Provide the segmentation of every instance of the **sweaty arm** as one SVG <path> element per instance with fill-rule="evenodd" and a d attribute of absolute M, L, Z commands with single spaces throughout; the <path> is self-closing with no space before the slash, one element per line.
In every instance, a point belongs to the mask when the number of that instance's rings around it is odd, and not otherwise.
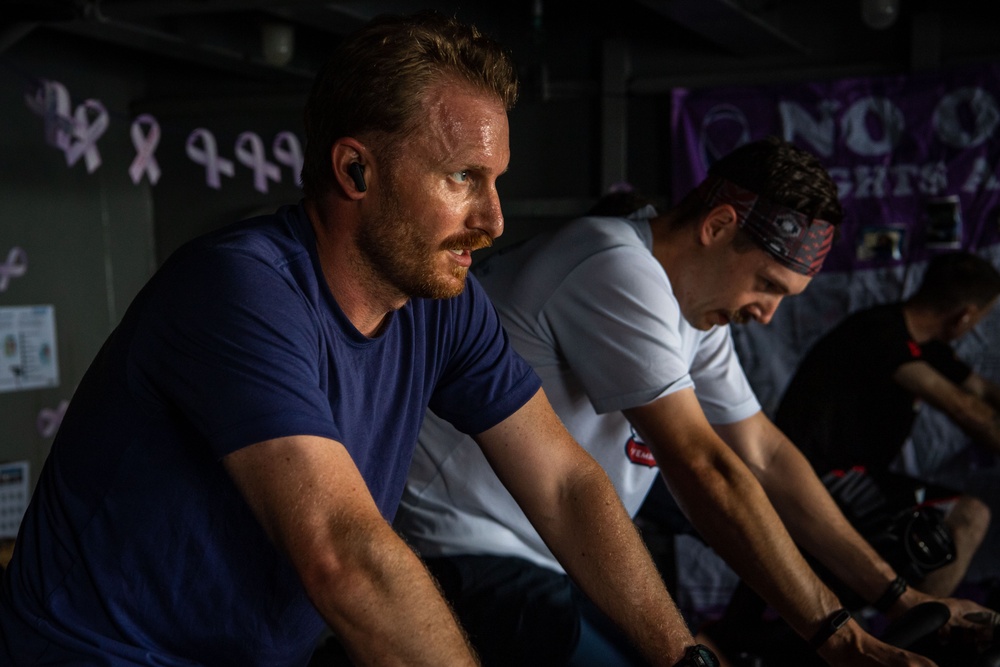
<path fill-rule="evenodd" d="M 301 579 L 309 597 L 346 648 L 357 665 L 473 665 L 478 664 L 452 614 L 420 560 L 396 534 L 381 515 L 348 452 L 336 441 L 314 436 L 295 436 L 257 443 L 227 455 L 222 462 L 272 541 L 289 556 Z"/>
<path fill-rule="evenodd" d="M 898 367 L 891 378 L 907 391 L 943 412 L 974 441 L 1000 452 L 1000 415 L 997 411 L 1000 392 L 996 386 L 973 373 L 960 385 L 956 385 L 924 361 L 912 361 Z"/>
<path fill-rule="evenodd" d="M 886 591 L 897 574 L 846 519 L 804 456 L 762 412 L 734 424 L 715 426 L 716 431 L 746 463 L 763 488 L 795 541 L 827 567 L 835 576 L 863 598 L 872 602 Z M 890 617 L 897 617 L 916 604 L 932 600 L 946 603 L 953 614 L 948 627 L 961 627 L 981 631 L 985 630 L 962 618 L 967 613 L 980 610 L 979 606 L 966 600 L 933 598 L 911 587 L 906 590 L 889 611 Z"/>
<path fill-rule="evenodd" d="M 626 410 L 625 414 L 653 453 L 668 486 L 689 519 L 705 539 L 735 571 L 743 579 L 780 613 L 803 638 L 810 639 L 833 612 L 841 606 L 836 597 L 808 566 L 751 469 L 723 440 L 708 422 L 692 389 L 684 389 L 660 398 L 647 405 Z M 853 620 L 821 646 L 818 652 L 831 665 L 931 665 L 925 659 L 887 645 L 867 634 Z M 796 487 L 797 480 L 785 478 L 784 483 Z M 883 581 L 887 586 L 894 576 L 890 571 Z"/>
<path fill-rule="evenodd" d="M 572 439 L 550 406 L 542 390 L 506 420 L 475 437 L 490 464 L 560 563 L 586 594 L 625 631 L 653 665 L 674 665 L 694 641 L 665 587 L 654 564 L 604 470 Z"/>

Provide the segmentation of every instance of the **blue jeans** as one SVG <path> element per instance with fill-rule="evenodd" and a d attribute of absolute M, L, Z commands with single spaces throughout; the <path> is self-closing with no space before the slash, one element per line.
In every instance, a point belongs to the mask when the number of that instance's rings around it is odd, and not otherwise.
<path fill-rule="evenodd" d="M 478 653 L 485 667 L 556 667 L 563 665 L 574 667 L 628 667 L 644 665 L 610 621 L 574 586 L 569 577 L 519 558 L 475 555 L 432 558 L 425 559 L 429 569 L 436 578 Z"/>

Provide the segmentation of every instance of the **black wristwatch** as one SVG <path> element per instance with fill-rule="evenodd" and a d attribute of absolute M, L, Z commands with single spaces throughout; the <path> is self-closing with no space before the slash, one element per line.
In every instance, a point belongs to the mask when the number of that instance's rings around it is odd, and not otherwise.
<path fill-rule="evenodd" d="M 822 625 L 809 642 L 809 646 L 814 650 L 819 648 L 833 635 L 842 627 L 850 621 L 852 617 L 849 611 L 842 608 L 835 611 L 824 621 Z"/>
<path fill-rule="evenodd" d="M 702 644 L 699 644 L 694 646 L 688 647 L 682 659 L 676 663 L 674 667 L 719 667 L 719 662 L 716 656 L 712 651 Z"/>

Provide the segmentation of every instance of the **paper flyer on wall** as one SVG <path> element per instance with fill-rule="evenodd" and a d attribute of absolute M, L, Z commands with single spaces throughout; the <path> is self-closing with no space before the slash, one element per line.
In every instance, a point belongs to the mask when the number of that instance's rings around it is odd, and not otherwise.
<path fill-rule="evenodd" d="M 59 386 L 59 375 L 55 329 L 54 307 L 50 305 L 0 307 L 0 392 L 7 392 Z"/>

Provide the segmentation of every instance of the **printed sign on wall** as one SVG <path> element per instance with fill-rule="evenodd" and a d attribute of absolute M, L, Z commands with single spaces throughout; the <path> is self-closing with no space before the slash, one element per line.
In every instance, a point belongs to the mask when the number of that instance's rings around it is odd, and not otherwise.
<path fill-rule="evenodd" d="M 59 376 L 55 328 L 54 307 L 50 305 L 0 307 L 0 392 L 6 392 L 59 386 Z"/>
<path fill-rule="evenodd" d="M 853 79 L 807 84 L 674 90 L 673 126 L 675 199 L 682 196 L 704 178 L 711 163 L 738 146 L 766 135 L 777 135 L 815 154 L 835 180 L 845 213 L 839 242 L 831 252 L 824 270 L 841 271 L 924 259 L 943 249 L 981 249 L 999 243 L 998 214 L 1000 202 L 1000 64 L 952 70 L 932 75 Z M 878 252 L 871 252 L 864 235 L 874 226 L 905 231 L 879 237 Z"/>

